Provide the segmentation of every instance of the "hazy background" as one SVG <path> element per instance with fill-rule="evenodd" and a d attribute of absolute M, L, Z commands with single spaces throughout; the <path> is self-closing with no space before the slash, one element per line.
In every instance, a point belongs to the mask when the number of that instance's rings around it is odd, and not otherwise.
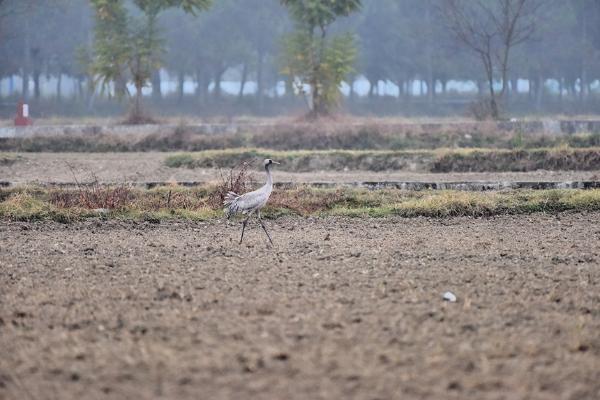
<path fill-rule="evenodd" d="M 160 24 L 167 51 L 163 56 L 163 65 L 145 91 L 147 107 L 156 115 L 262 115 L 269 116 L 304 112 L 304 101 L 291 93 L 290 86 L 281 72 L 281 39 L 293 28 L 286 11 L 277 0 L 216 0 L 211 10 L 195 17 L 179 11 L 169 11 L 160 15 Z M 354 75 L 348 77 L 342 89 L 344 94 L 342 110 L 359 115 L 464 115 L 470 103 L 485 92 L 484 73 L 476 56 L 463 47 L 452 35 L 436 0 L 364 0 L 362 11 L 335 23 L 335 30 L 355 32 L 359 53 Z M 106 92 L 93 91 L 82 61 L 93 44 L 93 15 L 87 0 L 0 0 L 0 117 L 13 117 L 16 102 L 23 97 L 30 103 L 33 116 L 100 116 L 121 114 L 127 106 L 126 101 L 119 101 Z M 596 114 L 600 109 L 600 0 L 565 0 L 561 1 L 545 1 L 538 11 L 535 34 L 525 43 L 515 48 L 509 72 L 510 84 L 507 108 L 514 115 L 562 113 L 567 114 Z"/>

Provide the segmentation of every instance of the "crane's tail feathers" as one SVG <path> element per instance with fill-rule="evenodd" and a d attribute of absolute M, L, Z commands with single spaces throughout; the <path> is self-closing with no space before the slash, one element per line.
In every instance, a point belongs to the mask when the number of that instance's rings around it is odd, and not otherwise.
<path fill-rule="evenodd" d="M 225 196 L 223 203 L 225 207 L 222 211 L 227 215 L 228 220 L 232 215 L 237 213 L 239 208 L 236 203 L 236 202 L 241 196 L 235 193 L 230 191 Z"/>
<path fill-rule="evenodd" d="M 228 206 L 235 202 L 235 201 L 241 197 L 241 196 L 235 193 L 230 191 L 225 195 L 223 203 L 226 206 Z"/>

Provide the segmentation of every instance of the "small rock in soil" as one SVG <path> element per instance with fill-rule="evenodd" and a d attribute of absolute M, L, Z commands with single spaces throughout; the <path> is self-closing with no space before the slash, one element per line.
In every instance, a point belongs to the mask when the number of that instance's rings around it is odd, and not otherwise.
<path fill-rule="evenodd" d="M 456 296 L 451 292 L 445 292 L 443 295 L 443 300 L 450 302 L 456 302 L 457 300 Z"/>

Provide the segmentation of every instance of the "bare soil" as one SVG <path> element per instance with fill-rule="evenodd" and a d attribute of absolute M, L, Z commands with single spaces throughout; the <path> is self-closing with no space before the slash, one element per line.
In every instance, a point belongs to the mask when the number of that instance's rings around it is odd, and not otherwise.
<path fill-rule="evenodd" d="M 0 238 L 0 399 L 199 399 L 600 399 L 600 213 L 567 213 L 555 215 L 507 216 L 493 218 L 409 219 L 283 218 L 267 222 L 276 245 L 270 249 L 261 230 L 253 222 L 242 246 L 237 244 L 240 225 L 221 221 L 154 224 L 98 220 L 66 225 L 55 223 L 1 223 Z M 443 302 L 442 295 L 449 290 L 459 298 L 456 303 Z"/>
<path fill-rule="evenodd" d="M 75 178 L 81 182 L 92 181 L 92 174 L 96 176 L 100 182 L 111 182 L 115 183 L 130 182 L 181 181 L 210 182 L 220 180 L 220 170 L 207 169 L 168 168 L 164 164 L 164 160 L 170 153 L 21 153 L 17 161 L 4 165 L 0 164 L 0 181 L 8 181 L 16 183 L 49 182 L 73 182 Z M 321 171 L 306 173 L 294 173 L 279 171 L 274 172 L 276 181 L 297 182 L 343 182 L 386 181 L 423 181 L 427 182 L 472 181 L 556 181 L 560 182 L 600 180 L 600 171 L 547 171 L 541 170 L 530 172 L 475 173 L 419 173 L 404 171 L 374 172 L 364 171 L 353 171 L 341 172 Z M 262 180 L 262 173 L 257 162 L 256 168 L 258 180 Z"/>

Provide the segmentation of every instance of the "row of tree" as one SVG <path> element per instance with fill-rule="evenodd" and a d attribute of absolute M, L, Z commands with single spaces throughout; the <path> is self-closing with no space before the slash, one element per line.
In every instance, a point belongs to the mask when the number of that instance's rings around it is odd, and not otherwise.
<path fill-rule="evenodd" d="M 165 70 L 178 81 L 177 98 L 183 103 L 185 82 L 194 81 L 198 100 L 206 102 L 222 97 L 221 82 L 226 74 L 234 75 L 240 83 L 240 98 L 248 81 L 256 82 L 256 103 L 259 110 L 266 96 L 281 80 L 286 82 L 286 92 L 299 94 L 304 98 L 312 116 L 328 113 L 338 103 L 340 81 L 352 82 L 361 75 L 370 82 L 369 97 L 376 96 L 379 81 L 397 84 L 400 98 L 411 98 L 415 80 L 422 82 L 429 104 L 446 93 L 450 81 L 475 82 L 486 101 L 482 112 L 497 117 L 508 100 L 517 96 L 517 81 L 525 78 L 529 83 L 529 97 L 532 103 L 541 103 L 547 94 L 584 104 L 594 97 L 600 77 L 600 2 L 596 0 L 210 0 L 0 0 L 0 78 L 15 75 L 24 76 L 21 95 L 40 97 L 40 76 L 57 76 L 56 98 L 60 101 L 63 75 L 78 81 L 78 94 L 91 105 L 97 96 L 130 96 L 134 115 L 139 118 L 142 87 L 150 84 L 154 98 L 161 98 L 159 68 Z M 548 90 L 551 81 L 555 91 Z"/>

